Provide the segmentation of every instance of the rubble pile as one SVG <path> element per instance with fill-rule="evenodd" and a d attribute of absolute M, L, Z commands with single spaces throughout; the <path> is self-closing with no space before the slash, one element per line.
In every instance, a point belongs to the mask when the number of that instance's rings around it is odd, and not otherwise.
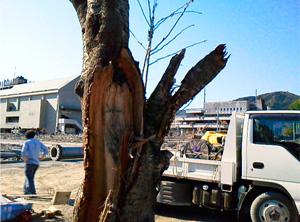
<path fill-rule="evenodd" d="M 26 139 L 24 134 L 18 134 L 2 133 L 0 136 L 1 141 L 0 144 L 0 151 L 9 151 L 13 149 L 21 149 L 22 145 Z M 58 135 L 43 134 L 39 134 L 34 137 L 42 142 L 50 142 L 54 144 L 59 143 L 82 143 L 82 135 L 76 135 L 68 134 L 63 135 L 63 134 Z"/>
<path fill-rule="evenodd" d="M 82 135 L 66 134 L 54 134 L 56 135 L 48 134 L 38 134 L 34 137 L 37 139 L 44 142 L 48 141 L 50 142 L 54 142 L 61 143 L 59 142 L 70 143 L 81 143 L 82 141 Z M 18 134 L 2 133 L 0 136 L 1 140 L 15 140 L 24 141 L 26 140 L 25 135 L 26 134 Z"/>
<path fill-rule="evenodd" d="M 21 149 L 22 145 L 20 144 L 12 144 L 2 143 L 1 141 L 0 146 L 0 151 L 9 151 L 13 149 Z"/>

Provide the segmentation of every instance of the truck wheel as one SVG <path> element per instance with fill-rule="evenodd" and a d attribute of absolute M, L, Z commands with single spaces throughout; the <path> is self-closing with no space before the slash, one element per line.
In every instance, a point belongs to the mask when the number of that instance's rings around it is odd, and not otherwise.
<path fill-rule="evenodd" d="M 297 221 L 297 213 L 293 205 L 287 197 L 279 193 L 275 192 L 265 192 L 267 193 L 263 193 L 256 198 L 253 202 L 251 206 L 250 211 L 251 220 L 254 222 L 266 222 L 273 221 L 292 222 Z"/>

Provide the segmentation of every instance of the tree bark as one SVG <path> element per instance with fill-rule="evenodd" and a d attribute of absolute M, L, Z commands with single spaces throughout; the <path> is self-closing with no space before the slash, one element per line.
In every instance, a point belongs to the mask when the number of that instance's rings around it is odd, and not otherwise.
<path fill-rule="evenodd" d="M 193 97 L 223 69 L 227 62 L 225 46 L 221 45 L 193 67 L 187 74 L 177 91 L 173 92 L 174 77 L 184 55 L 185 50 L 172 58 L 161 80 L 146 103 L 144 88 L 139 69 L 128 48 L 128 2 L 119 0 L 102 0 L 96 1 L 72 0 L 72 4 L 76 10 L 82 29 L 84 49 L 82 76 L 75 89 L 81 99 L 83 120 L 83 129 L 84 168 L 85 176 L 74 205 L 74 221 L 154 221 L 154 207 L 156 195 L 156 186 L 163 172 L 168 166 L 171 153 L 167 151 L 161 151 L 160 147 L 174 117 L 179 108 Z"/>

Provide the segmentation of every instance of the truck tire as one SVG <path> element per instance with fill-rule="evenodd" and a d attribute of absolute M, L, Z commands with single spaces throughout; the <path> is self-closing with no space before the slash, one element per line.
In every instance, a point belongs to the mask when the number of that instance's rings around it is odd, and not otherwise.
<path fill-rule="evenodd" d="M 263 193 L 257 197 L 256 198 L 253 202 L 251 206 L 250 211 L 251 220 L 254 222 L 265 222 L 274 221 L 293 222 L 298 220 L 297 212 L 295 208 L 291 202 L 287 197 L 282 194 L 275 192 L 265 192 L 267 193 Z"/>

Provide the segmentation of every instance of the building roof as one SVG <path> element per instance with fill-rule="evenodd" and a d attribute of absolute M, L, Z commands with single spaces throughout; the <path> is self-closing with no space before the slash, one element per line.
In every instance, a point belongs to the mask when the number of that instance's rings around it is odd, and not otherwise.
<path fill-rule="evenodd" d="M 11 88 L 5 89 L 0 90 L 0 97 L 3 97 L 17 95 L 32 93 L 44 92 L 51 91 L 56 91 L 58 90 L 69 83 L 75 79 L 79 77 L 80 76 L 71 76 L 73 77 L 59 78 L 61 79 L 48 80 L 39 82 L 23 84 L 14 85 L 13 84 Z"/>

